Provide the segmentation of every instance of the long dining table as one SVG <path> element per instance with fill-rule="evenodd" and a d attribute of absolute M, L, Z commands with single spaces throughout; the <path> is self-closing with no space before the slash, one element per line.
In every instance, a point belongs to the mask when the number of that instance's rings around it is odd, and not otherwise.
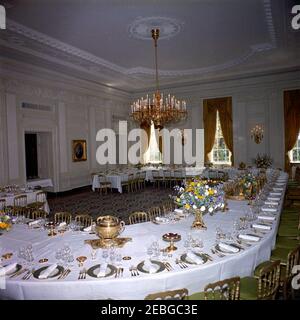
<path fill-rule="evenodd" d="M 126 243 L 124 247 L 116 249 L 117 253 L 125 258 L 119 262 L 124 272 L 117 277 L 113 272 L 104 277 L 93 277 L 89 271 L 84 279 L 77 279 L 81 269 L 90 270 L 97 264 L 103 264 L 103 249 L 98 249 L 94 261 L 92 257 L 92 247 L 84 241 L 98 238 L 95 234 L 79 231 L 69 231 L 49 238 L 47 231 L 42 229 L 33 229 L 24 224 L 14 225 L 11 231 L 4 233 L 0 238 L 0 246 L 3 251 L 14 253 L 10 261 L 2 261 L 3 265 L 17 261 L 24 269 L 26 263 L 18 258 L 18 248 L 29 244 L 33 246 L 34 259 L 33 268 L 36 270 L 46 265 L 57 263 L 55 255 L 56 250 L 65 244 L 69 245 L 75 258 L 75 262 L 69 267 L 71 271 L 66 278 L 62 279 L 55 278 L 41 279 L 32 276 L 27 280 L 22 279 L 23 274 L 14 277 L 6 276 L 5 281 L 5 289 L 0 290 L 0 299 L 112 299 L 116 300 L 129 299 L 144 299 L 148 294 L 158 292 L 183 288 L 187 288 L 190 294 L 202 291 L 207 284 L 234 276 L 250 276 L 258 264 L 270 258 L 271 251 L 274 247 L 283 203 L 287 177 L 285 173 L 281 173 L 278 179 L 280 194 L 278 205 L 269 210 L 270 206 L 264 205 L 265 210 L 260 213 L 274 216 L 275 220 L 271 221 L 271 230 L 256 231 L 261 240 L 245 245 L 243 241 L 238 253 L 219 254 L 213 253 L 216 243 L 216 229 L 221 228 L 224 233 L 233 233 L 236 223 L 249 212 L 250 208 L 247 201 L 228 201 L 229 210 L 224 212 L 217 212 L 213 215 L 204 215 L 204 221 L 208 230 L 192 230 L 193 215 L 168 223 L 157 224 L 152 221 L 126 226 L 120 237 L 129 237 L 133 240 Z M 159 261 L 166 260 L 172 268 L 160 268 L 157 273 L 148 273 L 141 270 L 135 276 L 132 272 L 132 266 L 136 266 L 148 258 L 147 248 L 156 240 L 162 249 L 170 245 L 162 239 L 163 235 L 170 232 L 180 234 L 182 240 L 175 243 L 177 250 L 166 256 L 159 256 Z M 185 268 L 177 261 L 181 260 L 187 249 L 185 245 L 188 237 L 202 240 L 203 248 L 194 248 L 195 252 L 207 253 L 210 259 L 204 259 L 201 264 L 194 264 L 184 263 L 189 267 Z M 88 257 L 83 266 L 79 267 L 76 260 L 80 256 Z M 49 259 L 47 263 L 41 264 L 37 261 L 45 258 Z M 251 221 L 250 225 L 257 223 L 259 221 Z M 255 229 L 250 229 L 253 234 Z"/>

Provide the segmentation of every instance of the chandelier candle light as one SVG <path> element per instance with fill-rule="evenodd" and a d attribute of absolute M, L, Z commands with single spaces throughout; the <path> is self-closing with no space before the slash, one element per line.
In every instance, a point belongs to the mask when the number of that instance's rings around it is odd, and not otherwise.
<path fill-rule="evenodd" d="M 142 97 L 142 98 L 134 102 L 131 106 L 131 116 L 133 119 L 141 124 L 147 124 L 150 126 L 152 121 L 156 129 L 161 129 L 166 123 L 179 121 L 185 119 L 187 114 L 186 103 L 185 101 L 179 101 L 173 96 L 169 94 L 164 98 L 164 94 L 160 93 L 159 86 L 158 74 L 157 51 L 157 41 L 159 37 L 159 29 L 152 29 L 152 38 L 154 39 L 155 49 L 155 57 L 156 79 L 156 91 L 153 95 L 152 98 L 147 94 L 146 98 Z"/>

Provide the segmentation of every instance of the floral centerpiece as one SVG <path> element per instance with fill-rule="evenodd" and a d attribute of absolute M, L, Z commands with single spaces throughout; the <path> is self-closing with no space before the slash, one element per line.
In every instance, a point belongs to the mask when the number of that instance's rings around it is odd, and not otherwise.
<path fill-rule="evenodd" d="M 4 211 L 0 211 L 0 231 L 6 230 L 7 232 L 11 227 L 11 218 L 7 215 L 6 215 Z"/>
<path fill-rule="evenodd" d="M 272 165 L 273 161 L 270 156 L 269 156 L 265 154 L 263 155 L 257 154 L 256 158 L 253 160 L 257 168 L 261 168 L 266 169 L 270 167 Z"/>
<path fill-rule="evenodd" d="M 224 185 L 224 190 L 227 198 L 234 200 L 246 200 L 244 199 L 250 200 L 254 199 L 257 194 L 263 186 L 265 184 L 266 178 L 264 174 L 261 174 L 257 176 L 249 172 L 242 175 L 237 179 L 233 181 L 229 182 Z"/>
<path fill-rule="evenodd" d="M 216 211 L 225 208 L 225 204 L 223 188 L 221 184 L 217 182 L 206 180 L 195 179 L 190 181 L 186 181 L 184 187 L 175 187 L 177 194 L 175 201 L 177 205 L 191 211 L 195 214 L 195 220 L 192 226 L 194 228 L 206 228 L 204 223 L 202 219 L 202 214 L 208 213 L 212 215 Z"/>

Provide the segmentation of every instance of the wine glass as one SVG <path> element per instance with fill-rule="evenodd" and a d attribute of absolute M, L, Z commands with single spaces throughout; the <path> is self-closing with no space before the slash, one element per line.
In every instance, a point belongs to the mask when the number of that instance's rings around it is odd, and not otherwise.
<path fill-rule="evenodd" d="M 106 263 L 109 256 L 108 251 L 107 249 L 103 249 L 102 252 L 102 258 L 103 258 Z"/>

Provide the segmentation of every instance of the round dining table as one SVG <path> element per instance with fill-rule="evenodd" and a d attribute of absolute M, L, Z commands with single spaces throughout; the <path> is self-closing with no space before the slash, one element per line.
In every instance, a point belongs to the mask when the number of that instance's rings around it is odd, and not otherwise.
<path fill-rule="evenodd" d="M 190 216 L 163 223 L 154 223 L 153 221 L 126 226 L 120 237 L 132 238 L 121 248 L 115 249 L 118 256 L 123 258 L 118 261 L 107 261 L 123 271 L 117 274 L 110 272 L 106 276 L 97 278 L 91 275 L 90 271 L 95 265 L 104 263 L 103 249 L 97 249 L 94 253 L 89 243 L 84 240 L 98 239 L 97 235 L 90 232 L 70 230 L 54 236 L 48 236 L 48 230 L 41 228 L 31 228 L 26 224 L 15 224 L 9 232 L 3 233 L 0 237 L 0 246 L 1 254 L 7 252 L 14 253 L 9 260 L 3 260 L 2 265 L 17 262 L 23 268 L 36 271 L 43 267 L 56 263 L 61 265 L 57 260 L 56 251 L 67 244 L 71 249 L 75 261 L 64 267 L 70 269 L 70 273 L 66 277 L 61 279 L 57 277 L 43 279 L 33 276 L 24 281 L 24 272 L 12 277 L 8 275 L 3 279 L 0 288 L 0 299 L 86 299 L 90 300 L 111 299 L 115 300 L 130 299 L 144 299 L 148 294 L 183 288 L 187 288 L 190 294 L 202 291 L 207 284 L 235 276 L 243 277 L 252 275 L 255 268 L 258 264 L 270 258 L 271 251 L 274 246 L 283 203 L 286 183 L 281 183 L 280 191 L 281 195 L 277 206 L 270 211 L 265 204 L 266 210 L 259 213 L 275 217 L 266 224 L 271 226 L 270 230 L 249 229 L 240 232 L 256 234 L 260 237 L 260 241 L 249 243 L 237 241 L 238 252 L 221 253 L 215 250 L 216 242 L 216 231 L 218 227 L 226 234 L 230 233 L 235 241 L 236 223 L 250 211 L 250 207 L 247 201 L 228 201 L 228 210 L 224 212 L 219 211 L 212 215 L 205 215 L 204 220 L 207 230 L 195 230 L 190 228 L 195 217 Z M 156 269 L 157 273 L 150 273 L 140 268 L 133 272 L 137 266 L 142 266 L 142 262 L 150 258 L 148 248 L 157 240 L 160 249 L 166 248 L 170 244 L 162 239 L 165 233 L 176 233 L 181 235 L 181 240 L 175 243 L 177 250 L 151 259 L 159 262 L 160 267 Z M 33 245 L 34 262 L 29 263 L 18 257 L 19 247 Z M 181 263 L 188 249 L 206 258 L 199 264 Z M 197 239 L 198 247 L 186 248 L 187 238 Z M 76 258 L 83 256 L 87 258 L 80 267 Z M 86 271 L 84 279 L 79 279 L 80 271 Z M 250 221 L 249 226 L 256 224 L 260 221 Z M 286 178 L 285 174 L 281 173 L 280 179 Z M 42 259 L 47 259 L 47 262 L 41 263 Z"/>

